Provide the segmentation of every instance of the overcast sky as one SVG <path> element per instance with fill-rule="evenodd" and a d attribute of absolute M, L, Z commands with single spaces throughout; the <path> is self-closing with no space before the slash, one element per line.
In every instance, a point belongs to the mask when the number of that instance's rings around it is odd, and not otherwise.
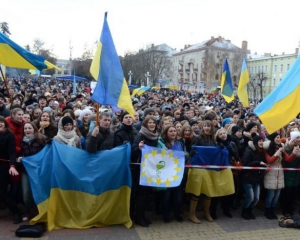
<path fill-rule="evenodd" d="M 46 48 L 52 49 L 58 58 L 69 58 L 69 42 L 73 47 L 73 59 L 83 54 L 85 44 L 91 47 L 95 41 L 99 40 L 105 12 L 108 11 L 108 22 L 119 56 L 128 51 L 136 51 L 152 43 L 157 44 L 165 43 L 178 50 L 186 44 L 196 44 L 213 37 L 222 36 L 240 48 L 243 40 L 248 41 L 248 48 L 252 53 L 256 52 L 260 54 L 267 53 L 277 54 L 286 53 L 294 53 L 300 39 L 300 16 L 297 1 L 289 0 L 251 0 L 245 1 L 239 0 L 113 0 L 1 0 L 1 7 L 0 22 L 8 22 L 11 33 L 10 38 L 21 46 L 33 45 L 33 39 L 38 38 L 45 42 Z"/>

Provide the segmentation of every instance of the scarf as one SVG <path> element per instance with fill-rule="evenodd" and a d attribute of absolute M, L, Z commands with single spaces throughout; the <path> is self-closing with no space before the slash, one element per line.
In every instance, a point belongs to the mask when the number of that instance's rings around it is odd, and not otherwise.
<path fill-rule="evenodd" d="M 57 135 L 57 137 L 61 139 L 64 143 L 70 146 L 74 146 L 76 147 L 75 139 L 76 135 L 75 131 L 73 130 L 69 132 L 64 131 L 60 129 L 59 128 Z"/>
<path fill-rule="evenodd" d="M 23 137 L 23 141 L 30 144 L 35 138 L 35 136 L 33 135 L 28 137 L 26 136 Z"/>
<path fill-rule="evenodd" d="M 152 140 L 157 140 L 158 136 L 158 133 L 156 132 L 154 133 L 150 131 L 146 128 L 142 126 L 140 131 L 138 132 L 140 133 L 146 137 L 147 139 Z"/>

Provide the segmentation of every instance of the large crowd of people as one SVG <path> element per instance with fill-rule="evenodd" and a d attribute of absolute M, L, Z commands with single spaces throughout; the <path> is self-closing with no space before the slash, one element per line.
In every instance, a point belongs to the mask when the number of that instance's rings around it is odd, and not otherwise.
<path fill-rule="evenodd" d="M 184 220 L 183 213 L 186 205 L 189 209 L 188 220 L 196 224 L 202 223 L 197 210 L 202 209 L 206 220 L 212 223 L 217 217 L 219 203 L 225 217 L 232 218 L 231 210 L 240 210 L 242 219 L 255 219 L 252 209 L 259 203 L 264 207 L 264 216 L 268 219 L 277 219 L 276 213 L 293 214 L 298 211 L 296 203 L 299 197 L 300 171 L 284 171 L 279 168 L 300 168 L 300 154 L 299 150 L 300 140 L 300 120 L 296 118 L 285 127 L 269 135 L 253 110 L 258 102 L 252 101 L 249 107 L 243 107 L 237 99 L 228 104 L 219 94 L 204 94 L 162 89 L 147 92 L 140 96 L 132 96 L 132 104 L 135 110 L 134 118 L 127 112 L 104 105 L 99 108 L 100 118 L 96 118 L 97 104 L 92 100 L 89 82 L 78 82 L 75 94 L 71 82 L 49 78 L 27 79 L 7 78 L 7 87 L 1 82 L 0 89 L 0 200 L 2 208 L 7 207 L 13 213 L 13 222 L 18 223 L 34 217 L 38 213 L 33 198 L 27 173 L 22 164 L 22 158 L 38 153 L 48 142 L 55 141 L 91 152 L 107 150 L 129 142 L 131 146 L 131 168 L 132 182 L 130 206 L 130 215 L 136 224 L 147 227 L 152 223 L 145 213 L 151 208 L 168 224 L 173 218 L 180 222 Z M 243 170 L 233 169 L 231 173 L 234 181 L 234 193 L 226 196 L 212 196 L 202 190 L 199 175 L 203 174 L 198 168 L 186 168 L 181 184 L 173 188 L 153 188 L 139 185 L 140 170 L 141 152 L 144 144 L 149 146 L 180 151 L 184 152 L 186 165 L 189 164 L 195 153 L 192 146 L 218 146 L 228 149 L 232 166 L 240 165 L 254 167 L 275 167 L 275 170 Z"/>

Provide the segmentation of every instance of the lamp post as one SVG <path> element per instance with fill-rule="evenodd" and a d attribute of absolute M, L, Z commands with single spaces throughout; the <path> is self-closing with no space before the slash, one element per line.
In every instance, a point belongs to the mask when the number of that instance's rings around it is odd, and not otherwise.
<path fill-rule="evenodd" d="M 149 86 L 149 77 L 151 77 L 151 76 L 148 71 L 145 75 L 146 79 L 146 85 Z"/>
<path fill-rule="evenodd" d="M 133 74 L 131 71 L 131 69 L 128 74 L 129 78 L 128 83 L 128 85 L 131 85 L 131 81 L 132 79 L 131 78 Z"/>

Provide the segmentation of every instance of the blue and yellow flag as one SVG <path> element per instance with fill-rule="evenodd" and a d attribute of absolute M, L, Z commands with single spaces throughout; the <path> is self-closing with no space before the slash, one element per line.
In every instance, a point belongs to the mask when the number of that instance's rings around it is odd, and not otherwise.
<path fill-rule="evenodd" d="M 127 111 L 129 114 L 134 115 L 134 110 L 133 108 L 129 90 L 123 72 L 118 55 L 116 51 L 109 27 L 107 21 L 107 13 L 105 13 L 104 22 L 100 39 L 96 53 L 94 58 L 91 64 L 90 71 L 93 78 L 98 82 L 92 95 L 92 99 L 100 104 L 116 106 Z"/>
<path fill-rule="evenodd" d="M 6 36 L 2 33 L 0 31 L 0 63 L 6 66 L 7 67 L 15 68 L 32 69 L 37 69 L 41 71 L 45 69 L 50 69 L 54 68 L 58 70 L 60 70 L 60 69 L 56 67 L 56 66 L 49 62 L 43 57 L 34 54 L 21 47 L 11 40 Z"/>
<path fill-rule="evenodd" d="M 141 88 L 137 88 L 133 90 L 131 96 L 132 97 L 134 97 L 136 94 L 140 89 Z"/>
<path fill-rule="evenodd" d="M 158 187 L 174 187 L 179 186 L 182 180 L 184 171 L 184 165 L 185 161 L 184 152 L 180 151 L 168 150 L 160 148 L 152 147 L 145 145 L 142 150 L 141 168 L 140 181 L 140 185 Z"/>
<path fill-rule="evenodd" d="M 245 107 L 249 106 L 249 102 L 247 89 L 247 85 L 249 82 L 249 75 L 245 59 L 243 59 L 243 61 L 240 78 L 238 88 L 237 94 L 241 103 L 242 103 L 243 107 Z"/>
<path fill-rule="evenodd" d="M 271 134 L 276 131 L 288 124 L 292 120 L 299 114 L 299 110 L 298 106 L 300 101 L 300 57 L 298 56 L 296 60 L 289 70 L 274 90 L 253 110 L 257 115 L 264 125 L 268 133 Z"/>
<path fill-rule="evenodd" d="M 223 170 L 199 168 L 190 168 L 188 175 L 188 179 L 186 187 L 186 192 L 194 194 L 198 196 L 201 194 L 204 194 L 210 197 L 226 196 L 234 193 L 234 186 L 233 175 L 231 169 L 223 169 Z M 204 165 L 225 166 L 229 166 L 230 162 L 230 159 L 228 151 L 226 148 L 222 148 L 215 146 L 192 146 L 195 151 L 191 163 L 193 165 Z"/>
<path fill-rule="evenodd" d="M 223 71 L 221 81 L 221 93 L 227 103 L 229 103 L 234 100 L 234 95 L 232 81 L 231 77 L 228 62 L 226 58 L 223 68 Z"/>
<path fill-rule="evenodd" d="M 138 96 L 142 95 L 143 94 L 151 89 L 150 87 L 144 86 L 145 87 L 141 87 L 136 94 Z"/>
<path fill-rule="evenodd" d="M 215 84 L 210 88 L 209 92 L 211 93 L 217 90 L 217 85 Z"/>
<path fill-rule="evenodd" d="M 129 214 L 129 208 L 131 188 L 131 173 L 129 168 L 131 151 L 130 144 L 125 144 L 110 150 L 101 151 L 91 154 L 85 151 L 53 141 L 51 145 L 46 145 L 43 150 L 36 154 L 22 159 L 28 174 L 34 199 L 37 205 L 39 213 L 36 217 L 31 220 L 31 224 L 43 222 L 47 223 L 48 230 L 63 228 L 69 228 L 80 229 L 119 224 L 124 224 L 128 229 L 132 224 Z"/>

